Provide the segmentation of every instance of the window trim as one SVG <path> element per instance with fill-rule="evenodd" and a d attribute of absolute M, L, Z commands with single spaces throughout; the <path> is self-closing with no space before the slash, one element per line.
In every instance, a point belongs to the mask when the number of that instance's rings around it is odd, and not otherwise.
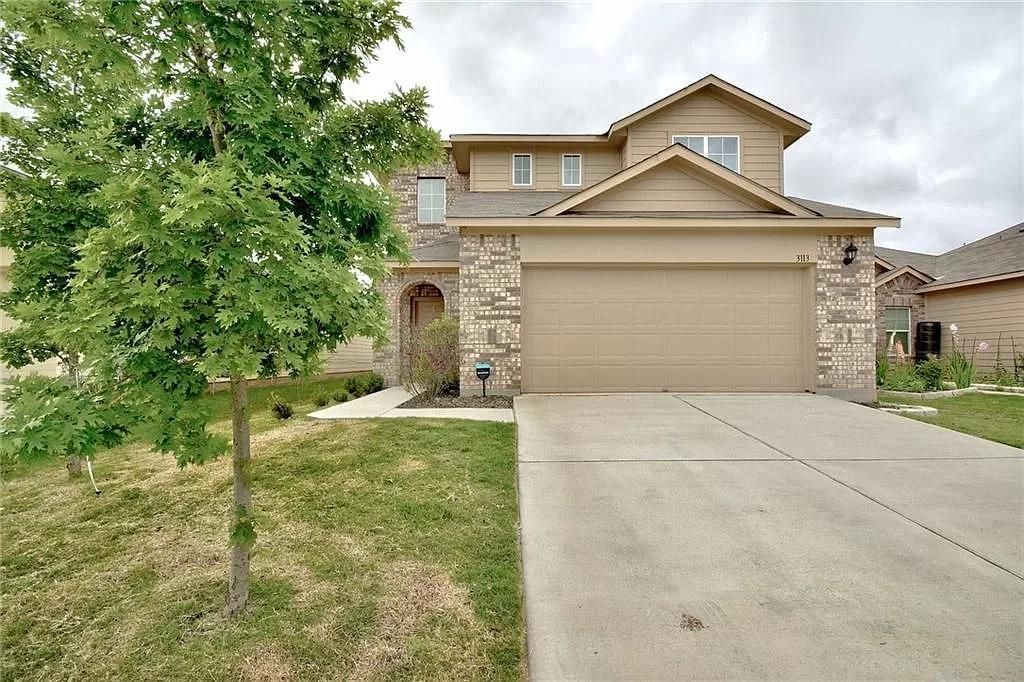
<path fill-rule="evenodd" d="M 510 158 L 511 187 L 533 187 L 534 183 L 534 159 L 532 153 L 522 153 L 512 152 Z M 527 183 L 516 183 L 515 178 L 515 161 L 516 157 L 525 157 L 529 158 L 530 168 L 530 181 Z"/>
<path fill-rule="evenodd" d="M 433 176 L 417 176 L 417 225 L 442 225 L 446 224 L 446 216 L 447 182 L 445 177 Z M 422 194 L 421 189 L 421 182 L 425 180 L 431 180 L 440 181 L 441 187 L 441 217 L 439 221 L 427 221 L 425 222 L 421 220 L 421 212 L 420 199 Z"/>
<path fill-rule="evenodd" d="M 904 354 L 908 356 L 912 354 L 913 337 L 911 332 L 913 327 L 912 314 L 912 308 L 909 306 L 885 306 L 884 311 L 893 310 L 907 310 L 907 329 L 889 329 L 887 315 L 885 320 L 886 350 L 887 355 L 895 356 L 896 352 L 895 347 L 895 339 L 890 336 L 899 333 L 907 333 L 907 348 L 904 349 Z"/>
<path fill-rule="evenodd" d="M 742 136 L 738 133 L 671 133 L 669 139 L 671 144 L 676 144 L 676 138 L 686 137 L 703 138 L 705 153 L 700 154 L 710 160 L 708 138 L 735 138 L 737 142 L 737 168 L 734 172 L 741 173 L 742 169 Z M 725 164 L 718 164 L 732 171 Z"/>
<path fill-rule="evenodd" d="M 582 152 L 567 152 L 560 155 L 560 184 L 564 187 L 582 187 L 584 178 L 584 156 Z M 565 183 L 565 159 L 572 156 L 579 157 L 579 182 L 575 183 Z"/>

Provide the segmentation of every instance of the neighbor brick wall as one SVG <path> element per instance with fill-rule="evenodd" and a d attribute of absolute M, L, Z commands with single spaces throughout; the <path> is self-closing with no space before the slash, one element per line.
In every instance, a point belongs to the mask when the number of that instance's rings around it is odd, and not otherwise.
<path fill-rule="evenodd" d="M 855 400 L 872 400 L 875 394 L 875 329 L 874 250 L 872 236 L 823 235 L 818 237 L 818 258 L 816 266 L 815 307 L 817 346 L 816 359 L 818 391 Z M 843 265 L 843 249 L 852 241 L 859 250 L 856 259 L 851 265 Z"/>
<path fill-rule="evenodd" d="M 912 291 L 923 284 L 920 280 L 908 274 L 903 274 L 875 288 L 876 296 L 876 353 L 887 353 L 887 346 L 885 312 L 886 307 L 901 307 L 910 308 L 910 348 L 905 349 L 908 355 L 912 355 L 915 329 L 918 322 L 925 320 L 925 302 L 922 296 Z"/>
<path fill-rule="evenodd" d="M 492 376 L 488 381 L 488 391 L 515 393 L 521 388 L 521 355 L 520 332 L 521 310 L 521 274 L 519 241 L 516 234 L 480 235 L 462 235 L 460 242 L 460 272 L 462 293 L 460 312 L 460 335 L 461 357 L 460 388 L 464 395 L 480 394 L 481 386 L 475 374 L 475 363 L 479 361 L 491 362 Z"/>
<path fill-rule="evenodd" d="M 445 224 L 419 224 L 417 218 L 417 182 L 419 177 L 444 177 L 446 181 L 446 207 L 450 208 L 456 196 L 469 189 L 469 175 L 459 173 L 455 166 L 450 149 L 446 153 L 446 160 L 439 165 L 418 167 L 398 173 L 390 178 L 388 184 L 399 202 L 395 216 L 395 221 L 410 237 L 409 244 L 410 248 L 415 248 L 433 243 L 446 236 L 458 233 L 458 229 Z"/>
<path fill-rule="evenodd" d="M 407 353 L 410 329 L 410 297 L 420 284 L 430 284 L 440 290 L 444 298 L 445 315 L 459 316 L 459 272 L 436 272 L 395 270 L 391 277 L 383 281 L 378 286 L 388 306 L 390 327 L 389 343 L 382 347 L 374 349 L 373 369 L 383 376 L 387 386 L 401 385 L 402 375 L 403 355 Z"/>

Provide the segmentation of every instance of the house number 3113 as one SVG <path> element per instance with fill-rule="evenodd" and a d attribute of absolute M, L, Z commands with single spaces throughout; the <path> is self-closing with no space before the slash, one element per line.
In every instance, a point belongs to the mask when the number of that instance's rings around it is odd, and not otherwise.
<path fill-rule="evenodd" d="M 810 262 L 810 254 L 796 254 L 796 262 L 801 263 L 806 263 Z"/>

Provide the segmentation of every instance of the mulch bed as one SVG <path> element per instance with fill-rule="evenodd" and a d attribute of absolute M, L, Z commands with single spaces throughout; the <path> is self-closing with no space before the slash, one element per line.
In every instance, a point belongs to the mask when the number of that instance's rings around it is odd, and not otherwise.
<path fill-rule="evenodd" d="M 463 396 L 443 395 L 433 398 L 421 394 L 414 397 L 398 406 L 398 408 L 482 408 L 511 409 L 513 404 L 513 398 L 509 396 Z"/>

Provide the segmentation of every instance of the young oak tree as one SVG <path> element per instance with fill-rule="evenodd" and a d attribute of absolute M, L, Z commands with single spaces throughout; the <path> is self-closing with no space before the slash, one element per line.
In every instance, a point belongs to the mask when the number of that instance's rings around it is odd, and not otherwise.
<path fill-rule="evenodd" d="M 80 345 L 92 375 L 128 403 L 158 450 L 174 452 L 180 465 L 205 462 L 225 450 L 227 443 L 206 430 L 208 416 L 199 402 L 210 377 L 228 377 L 232 393 L 233 511 L 230 533 L 231 563 L 226 616 L 245 608 L 249 589 L 249 559 L 256 536 L 252 502 L 247 385 L 250 378 L 315 371 L 323 352 L 356 336 L 382 336 L 385 326 L 384 305 L 370 283 L 387 275 L 386 261 L 405 256 L 405 240 L 392 223 L 390 194 L 365 178 L 436 158 L 440 152 L 439 135 L 428 127 L 425 91 L 398 91 L 379 102 L 353 102 L 344 95 L 344 85 L 364 72 L 382 41 L 400 43 L 399 32 L 409 25 L 392 0 L 218 0 L 214 2 L 76 0 L 63 2 L 47 23 L 31 23 L 14 35 L 26 50 L 38 51 L 44 63 L 63 37 L 74 44 L 101 42 L 115 72 L 129 64 L 138 83 L 139 137 L 128 143 L 109 125 L 94 124 L 76 137 L 82 157 L 107 159 L 111 171 L 91 200 L 106 219 L 90 229 L 79 248 L 69 300 L 72 311 L 53 334 L 60 342 Z"/>

